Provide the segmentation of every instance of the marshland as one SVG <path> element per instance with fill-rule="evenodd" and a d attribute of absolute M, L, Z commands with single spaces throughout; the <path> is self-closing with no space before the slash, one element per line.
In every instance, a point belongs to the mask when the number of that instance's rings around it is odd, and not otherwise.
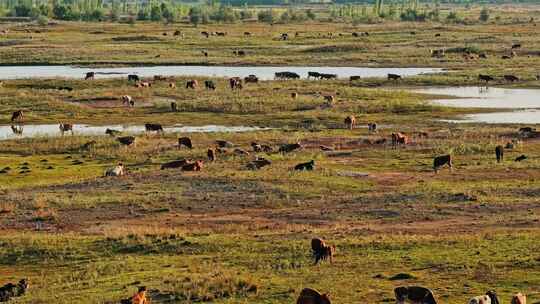
<path fill-rule="evenodd" d="M 467 303 L 470 298 L 494 289 L 504 304 L 517 292 L 527 295 L 529 303 L 540 303 L 540 143 L 536 127 L 540 96 L 540 5 L 533 3 L 476 4 L 416 3 L 416 8 L 397 3 L 371 4 L 230 5 L 163 2 L 161 19 L 144 21 L 145 8 L 151 16 L 153 8 L 126 1 L 124 6 L 102 3 L 100 20 L 85 21 L 83 5 L 69 7 L 80 16 L 71 21 L 46 1 L 11 1 L 0 6 L 0 174 L 0 286 L 27 278 L 30 286 L 22 296 L 9 299 L 14 303 L 118 303 L 146 285 L 149 303 L 295 303 L 303 288 L 312 288 L 329 295 L 332 303 L 394 303 L 394 287 L 419 285 L 431 289 L 438 303 Z M 337 248 L 332 263 L 326 259 L 315 266 L 310 241 L 318 237 Z M 202 170 L 161 169 L 163 164 L 180 160 L 203 161 Z M 451 155 L 453 165 L 434 172 L 434 157 Z M 306 77 L 308 71 L 334 73 L 338 77 L 324 80 Z M 299 72 L 300 79 L 273 79 L 274 72 Z M 122 176 L 105 176 L 105 172 L 121 163 L 124 169 Z M 392 132 L 407 136 L 405 144 L 392 144 Z M 294 170 L 296 165 L 314 160 L 314 170 Z M 255 171 L 249 164 L 263 158 L 271 163 Z M 302 147 L 291 152 L 279 152 L 281 146 L 297 143 Z M 230 77 L 242 77 L 242 88 L 231 89 Z M 145 131 L 145 124 L 161 124 L 164 132 Z M 504 146 L 504 159 L 497 163 L 495 147 Z M 178 145 L 181 137 L 190 137 L 193 148 Z M 215 21 L 222 10 L 238 17 Z M 260 152 L 252 143 L 269 146 L 273 151 Z M 124 145 L 119 138 L 134 136 L 133 145 Z M 356 124 L 351 130 L 344 121 L 354 115 Z M 73 131 L 61 132 L 59 125 L 73 125 Z M 209 148 L 217 152 L 214 162 L 207 158 Z M 25 6 L 31 5 L 27 16 L 17 16 Z M 244 81 L 251 73 L 259 78 L 257 82 Z M 128 74 L 138 75 L 141 81 L 128 81 Z M 205 88 L 205 81 L 212 81 L 216 90 Z M 194 79 L 199 84 L 193 89 L 185 86 Z M 494 80 L 482 81 L 478 75 L 490 75 Z M 403 76 L 396 80 L 388 79 L 388 73 Z M 23 116 L 12 120 L 15 111 L 22 111 Z M 378 124 L 375 131 L 367 129 L 370 123 Z M 164 13 L 166 8 L 175 13 L 174 18 Z M 122 102 L 127 95 L 134 105 Z M 96 74 L 85 80 L 88 71 Z M 221 141 L 229 143 L 218 150 Z"/>

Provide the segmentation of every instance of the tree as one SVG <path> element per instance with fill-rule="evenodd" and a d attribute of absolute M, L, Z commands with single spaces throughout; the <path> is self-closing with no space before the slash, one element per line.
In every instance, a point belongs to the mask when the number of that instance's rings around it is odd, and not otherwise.
<path fill-rule="evenodd" d="M 273 23 L 275 18 L 274 13 L 272 9 L 267 9 L 269 10 L 264 10 L 259 12 L 257 17 L 260 22 Z"/>
<path fill-rule="evenodd" d="M 195 26 L 197 26 L 200 22 L 201 24 L 201 11 L 200 7 L 196 6 L 198 7 L 192 7 L 189 12 L 188 15 L 190 22 L 191 23 Z"/>
<path fill-rule="evenodd" d="M 155 21 L 161 21 L 162 19 L 162 12 L 160 6 L 152 6 L 150 14 L 150 20 Z"/>

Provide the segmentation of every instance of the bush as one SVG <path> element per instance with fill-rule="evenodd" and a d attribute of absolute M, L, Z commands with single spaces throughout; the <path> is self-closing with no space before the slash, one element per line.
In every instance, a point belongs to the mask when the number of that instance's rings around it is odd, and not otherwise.
<path fill-rule="evenodd" d="M 422 22 L 426 21 L 427 17 L 425 13 L 419 13 L 417 10 L 408 8 L 410 9 L 408 9 L 400 15 L 400 19 L 403 21 Z"/>
<path fill-rule="evenodd" d="M 310 20 L 315 20 L 316 18 L 316 14 L 310 9 L 308 9 L 306 13 L 307 18 L 312 19 Z"/>
<path fill-rule="evenodd" d="M 48 25 L 49 21 L 49 19 L 45 16 L 41 15 L 36 19 L 38 24 L 38 25 L 43 26 L 44 26 Z"/>
<path fill-rule="evenodd" d="M 264 10 L 259 12 L 257 17 L 260 22 L 271 23 L 273 23 L 275 19 L 274 11 L 271 9 L 267 9 L 269 10 Z"/>
<path fill-rule="evenodd" d="M 153 21 L 161 21 L 163 16 L 162 17 L 162 12 L 160 6 L 153 6 L 151 9 L 150 16 L 150 20 Z"/>
<path fill-rule="evenodd" d="M 485 7 L 481 10 L 480 14 L 480 18 L 479 16 L 480 21 L 485 22 L 487 22 L 488 21 L 490 17 L 490 13 L 488 9 Z"/>

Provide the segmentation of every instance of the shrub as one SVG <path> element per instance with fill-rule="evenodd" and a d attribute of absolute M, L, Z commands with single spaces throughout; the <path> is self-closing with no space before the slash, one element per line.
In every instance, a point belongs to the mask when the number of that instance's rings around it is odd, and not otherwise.
<path fill-rule="evenodd" d="M 480 18 L 479 16 L 480 21 L 485 22 L 487 22 L 488 21 L 490 17 L 490 13 L 488 9 L 485 7 L 481 10 L 480 14 Z"/>

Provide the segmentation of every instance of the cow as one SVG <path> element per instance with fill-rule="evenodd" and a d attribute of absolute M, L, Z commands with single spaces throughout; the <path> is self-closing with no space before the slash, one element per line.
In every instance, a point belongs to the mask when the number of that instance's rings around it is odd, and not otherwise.
<path fill-rule="evenodd" d="M 163 134 L 164 130 L 161 124 L 147 123 L 145 125 L 145 131 L 148 132 L 154 131 L 158 133 L 162 132 Z"/>
<path fill-rule="evenodd" d="M 287 153 L 292 152 L 296 150 L 301 149 L 303 148 L 301 144 L 299 143 L 296 143 L 292 144 L 287 144 L 281 145 L 278 151 L 281 153 Z"/>
<path fill-rule="evenodd" d="M 201 171 L 201 170 L 203 167 L 203 161 L 199 160 L 198 160 L 193 163 L 189 163 L 182 166 L 181 170 L 184 171 Z"/>
<path fill-rule="evenodd" d="M 180 30 L 176 30 L 173 34 L 173 36 L 183 36 L 182 32 Z"/>
<path fill-rule="evenodd" d="M 495 151 L 497 163 L 501 163 L 499 162 L 503 161 L 504 155 L 504 147 L 502 145 L 498 145 L 497 147 L 496 145 Z"/>
<path fill-rule="evenodd" d="M 345 124 L 348 129 L 353 130 L 356 124 L 356 120 L 355 116 L 351 115 L 345 118 L 344 121 Z"/>
<path fill-rule="evenodd" d="M 499 304 L 499 301 L 495 291 L 487 291 L 485 295 L 479 296 L 474 297 L 470 299 L 468 303 L 471 304 Z"/>
<path fill-rule="evenodd" d="M 493 77 L 489 75 L 486 75 L 480 74 L 479 73 L 478 78 L 481 81 L 485 81 L 486 83 L 486 84 L 490 81 L 494 81 L 494 77 Z"/>
<path fill-rule="evenodd" d="M 432 291 L 424 287 L 416 286 L 410 286 L 406 287 L 398 287 L 394 289 L 394 293 L 396 298 L 396 304 L 403 304 L 406 302 L 417 304 L 437 304 Z"/>
<path fill-rule="evenodd" d="M 315 164 L 314 160 L 311 160 L 311 161 L 303 163 L 297 164 L 294 168 L 294 170 L 301 171 L 310 171 L 314 170 Z"/>
<path fill-rule="evenodd" d="M 198 86 L 198 81 L 196 80 L 190 80 L 186 82 L 186 88 L 189 89 L 196 89 Z"/>
<path fill-rule="evenodd" d="M 438 172 L 439 168 L 447 164 L 450 169 L 451 172 L 453 168 L 452 162 L 452 158 L 451 155 L 447 154 L 447 155 L 438 156 L 434 158 L 433 164 L 433 168 L 436 174 Z"/>
<path fill-rule="evenodd" d="M 395 147 L 399 146 L 400 145 L 405 145 L 409 143 L 409 138 L 404 134 L 400 132 L 396 132 L 398 133 L 393 133 L 391 134 L 392 140 L 392 146 Z"/>
<path fill-rule="evenodd" d="M 259 80 L 257 76 L 255 75 L 248 75 L 248 76 L 244 78 L 244 82 L 247 83 L 258 83 Z"/>
<path fill-rule="evenodd" d="M 174 89 L 176 89 L 176 84 L 173 82 L 171 82 L 168 84 L 169 88 Z"/>
<path fill-rule="evenodd" d="M 486 53 L 481 53 L 477 56 L 482 59 L 487 59 L 488 57 Z"/>
<path fill-rule="evenodd" d="M 122 133 L 121 132 L 121 131 L 116 130 L 107 128 L 105 132 L 106 135 L 112 136 L 116 136 Z"/>
<path fill-rule="evenodd" d="M 233 53 L 234 55 L 239 56 L 245 56 L 246 54 L 247 53 L 243 50 L 234 50 Z"/>
<path fill-rule="evenodd" d="M 62 135 L 63 136 L 65 132 L 70 131 L 73 136 L 73 124 L 70 124 L 60 123 L 59 126 L 60 131 Z"/>
<path fill-rule="evenodd" d="M 288 33 L 282 33 L 281 36 L 281 40 L 285 41 L 289 39 L 289 37 Z"/>
<path fill-rule="evenodd" d="M 210 162 L 212 162 L 216 160 L 216 153 L 215 149 L 209 148 L 207 151 L 207 156 Z"/>
<path fill-rule="evenodd" d="M 215 32 L 215 35 L 218 36 L 224 37 L 228 34 L 225 32 Z"/>
<path fill-rule="evenodd" d="M 209 55 L 207 51 L 201 51 L 201 52 L 205 57 L 209 57 L 207 56 Z"/>
<path fill-rule="evenodd" d="M 502 58 L 500 59 L 507 60 L 508 60 L 512 58 L 512 56 L 504 55 L 500 57 Z"/>
<path fill-rule="evenodd" d="M 24 117 L 24 114 L 22 110 L 18 110 L 18 111 L 13 112 L 11 118 L 11 122 L 18 121 L 22 121 Z"/>
<path fill-rule="evenodd" d="M 237 149 L 234 149 L 233 153 L 234 153 L 240 156 L 249 156 L 250 154 L 249 152 L 239 148 L 235 148 Z"/>
<path fill-rule="evenodd" d="M 161 170 L 170 169 L 182 168 L 185 165 L 191 163 L 191 161 L 187 159 L 181 159 L 183 160 L 178 160 L 172 161 L 162 164 L 160 168 Z"/>
<path fill-rule="evenodd" d="M 201 34 L 202 35 L 206 37 L 207 38 L 209 38 L 210 34 L 206 31 L 202 31 Z"/>
<path fill-rule="evenodd" d="M 242 80 L 238 77 L 233 77 L 229 79 L 229 83 L 231 90 L 240 89 L 242 89 Z"/>
<path fill-rule="evenodd" d="M 403 76 L 396 74 L 387 74 L 387 76 L 388 80 L 392 80 L 396 81 L 403 78 L 401 77 Z"/>
<path fill-rule="evenodd" d="M 85 76 L 85 80 L 90 80 L 95 78 L 95 72 L 87 72 Z"/>
<path fill-rule="evenodd" d="M 516 293 L 518 294 L 513 295 L 511 300 L 511 304 L 526 304 L 526 295 L 525 295 L 521 293 Z"/>
<path fill-rule="evenodd" d="M 292 100 L 293 99 L 297 99 L 298 97 L 298 93 L 296 92 L 292 92 L 291 95 Z"/>
<path fill-rule="evenodd" d="M 177 112 L 178 110 L 177 104 L 176 102 L 172 102 L 171 101 L 170 106 L 172 112 Z"/>
<path fill-rule="evenodd" d="M 11 125 L 11 129 L 13 133 L 13 134 L 18 135 L 22 135 L 23 133 L 23 125 Z"/>
<path fill-rule="evenodd" d="M 105 175 L 106 177 L 113 176 L 121 176 L 125 175 L 125 168 L 123 164 L 121 163 L 118 164 L 118 165 L 114 167 L 107 170 L 106 169 Z"/>
<path fill-rule="evenodd" d="M 308 79 L 311 79 L 313 77 L 315 79 L 319 79 L 321 76 L 322 75 L 318 72 L 314 72 L 310 71 L 308 73 Z"/>
<path fill-rule="evenodd" d="M 350 76 L 349 79 L 350 82 L 357 81 L 361 79 L 361 76 Z"/>
<path fill-rule="evenodd" d="M 136 142 L 136 138 L 133 136 L 126 136 L 122 137 L 118 137 L 117 140 L 120 144 L 127 146 L 130 146 L 135 144 Z"/>
<path fill-rule="evenodd" d="M 268 166 L 272 164 L 272 162 L 271 161 L 264 158 L 260 158 L 260 157 L 250 162 L 246 165 L 247 169 L 252 170 L 258 170 L 266 166 Z"/>
<path fill-rule="evenodd" d="M 301 76 L 296 73 L 292 72 L 276 72 L 275 75 L 275 79 L 299 79 L 300 77 Z"/>
<path fill-rule="evenodd" d="M 526 133 L 531 133 L 536 132 L 536 129 L 531 127 L 522 127 L 519 129 L 519 133 L 521 134 Z"/>
<path fill-rule="evenodd" d="M 432 49 L 431 51 L 430 49 L 431 57 L 440 58 L 441 58 L 445 57 L 445 50 L 443 49 Z"/>
<path fill-rule="evenodd" d="M 128 75 L 128 81 L 130 81 L 139 82 L 140 80 L 139 76 L 137 75 L 132 74 Z"/>
<path fill-rule="evenodd" d="M 252 35 L 251 33 L 246 31 L 245 33 L 244 31 L 244 36 L 248 37 Z"/>
<path fill-rule="evenodd" d="M 127 106 L 130 107 L 130 106 L 133 107 L 134 105 L 134 101 L 131 96 L 127 95 L 123 95 L 122 97 L 121 95 L 122 104 Z"/>
<path fill-rule="evenodd" d="M 216 88 L 216 87 L 215 83 L 211 80 L 205 80 L 204 85 L 205 83 L 205 88 L 209 90 L 215 90 Z"/>
<path fill-rule="evenodd" d="M 153 85 L 149 82 L 137 82 L 135 85 L 135 87 L 140 88 L 149 88 Z"/>
<path fill-rule="evenodd" d="M 517 49 L 521 48 L 522 45 L 519 43 L 514 43 L 513 45 L 512 43 L 511 49 Z"/>
<path fill-rule="evenodd" d="M 229 148 L 234 147 L 234 144 L 228 141 L 224 140 L 216 140 L 216 143 L 219 147 L 224 148 Z"/>
<path fill-rule="evenodd" d="M 515 161 L 516 162 L 520 162 L 527 159 L 528 157 L 526 155 L 522 154 L 522 155 L 516 158 Z"/>
<path fill-rule="evenodd" d="M 329 295 L 325 294 L 321 294 L 317 291 L 313 289 L 308 288 L 304 288 L 301 292 L 296 302 L 296 304 L 331 304 L 330 300 Z"/>
<path fill-rule="evenodd" d="M 503 77 L 506 81 L 511 82 L 519 81 L 519 78 L 514 75 L 504 75 Z"/>
<path fill-rule="evenodd" d="M 320 75 L 320 79 L 337 79 L 337 75 L 335 74 L 331 74 L 321 73 Z"/>
<path fill-rule="evenodd" d="M 323 240 L 319 238 L 313 238 L 311 241 L 311 245 L 313 256 L 315 260 L 315 265 L 317 265 L 319 261 L 328 259 L 332 264 L 333 260 L 333 257 L 335 253 L 335 247 L 334 245 L 330 246 L 325 244 L 324 240 Z"/>
<path fill-rule="evenodd" d="M 368 131 L 371 132 L 377 132 L 377 124 L 375 123 L 368 123 Z"/>
<path fill-rule="evenodd" d="M 18 297 L 24 295 L 29 287 L 28 281 L 25 279 L 21 279 L 17 284 L 9 283 L 5 284 L 4 286 L 0 287 L 0 302 L 6 302 L 10 301 L 10 299 L 14 297 Z"/>
<path fill-rule="evenodd" d="M 323 96 L 323 97 L 326 103 L 331 104 L 333 104 L 335 100 L 335 97 L 332 95 L 327 95 Z"/>
<path fill-rule="evenodd" d="M 192 149 L 193 147 L 191 139 L 188 137 L 182 137 L 178 139 L 178 147 L 181 148 L 182 146 L 186 146 L 187 148 Z"/>

